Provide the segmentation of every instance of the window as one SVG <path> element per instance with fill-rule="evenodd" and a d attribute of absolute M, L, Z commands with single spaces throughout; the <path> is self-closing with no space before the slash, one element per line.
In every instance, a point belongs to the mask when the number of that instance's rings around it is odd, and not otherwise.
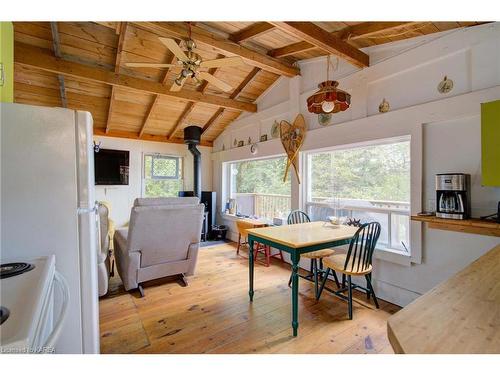
<path fill-rule="evenodd" d="M 355 145 L 323 151 L 307 153 L 305 158 L 307 178 L 305 179 L 306 187 L 306 209 L 312 220 L 325 220 L 327 216 L 359 219 L 363 222 L 378 221 L 383 228 L 377 246 L 383 248 L 405 253 L 409 253 L 410 173 L 410 139 L 405 137 L 364 145 Z"/>
<path fill-rule="evenodd" d="M 287 178 L 285 182 L 283 180 L 287 159 L 283 157 L 269 159 L 242 161 L 243 162 L 228 163 L 229 197 L 236 200 L 237 213 L 248 216 L 255 216 L 271 219 L 288 215 L 291 205 L 291 188 L 290 175 L 295 172 L 290 168 Z"/>
<path fill-rule="evenodd" d="M 183 158 L 158 154 L 144 154 L 144 167 L 143 196 L 148 197 L 165 197 L 178 196 L 178 192 L 183 190 L 182 159 Z"/>

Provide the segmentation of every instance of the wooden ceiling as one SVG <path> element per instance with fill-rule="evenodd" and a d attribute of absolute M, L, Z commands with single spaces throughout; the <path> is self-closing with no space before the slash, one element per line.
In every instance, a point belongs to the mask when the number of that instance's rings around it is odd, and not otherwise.
<path fill-rule="evenodd" d="M 232 92 L 226 93 L 205 82 L 199 87 L 188 81 L 180 92 L 171 92 L 169 89 L 178 73 L 163 69 L 125 67 L 126 62 L 171 63 L 176 60 L 171 52 L 159 41 L 158 36 L 188 39 L 188 27 L 185 22 L 15 22 L 15 102 L 47 106 L 60 106 L 92 112 L 94 122 L 94 133 L 98 135 L 170 142 L 182 143 L 182 129 L 189 124 L 203 127 L 203 144 L 210 146 L 215 138 L 244 111 L 255 112 L 258 107 L 253 103 L 281 76 L 291 77 L 301 73 L 294 62 L 329 54 L 335 54 L 359 67 L 369 66 L 369 58 L 360 48 L 478 24 L 478 22 L 229 22 L 199 22 L 191 24 L 192 38 L 197 42 L 197 51 L 205 60 L 238 55 L 244 59 L 246 65 L 235 67 L 212 68 L 211 73 L 230 84 L 234 88 Z"/>

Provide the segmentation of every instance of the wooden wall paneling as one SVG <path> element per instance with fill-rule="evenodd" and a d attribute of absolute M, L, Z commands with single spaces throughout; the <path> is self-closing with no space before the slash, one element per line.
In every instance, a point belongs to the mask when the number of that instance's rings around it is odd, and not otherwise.
<path fill-rule="evenodd" d="M 231 94 L 230 98 L 233 99 L 237 98 L 244 88 L 254 79 L 261 69 L 257 67 L 255 67 L 240 84 Z M 220 119 L 224 112 L 224 108 L 219 108 L 212 116 L 204 126 L 203 125 L 202 134 L 204 133 Z"/>
<path fill-rule="evenodd" d="M 266 22 L 257 22 L 243 29 L 233 33 L 229 39 L 236 43 L 239 43 L 248 39 L 254 38 L 265 33 L 267 33 L 275 28 L 274 26 Z"/>
<path fill-rule="evenodd" d="M 385 31 L 396 29 L 404 25 L 411 24 L 411 22 L 365 22 L 338 30 L 332 32 L 333 35 L 345 41 L 352 41 L 364 37 Z M 276 57 L 281 57 L 298 54 L 304 52 L 316 49 L 315 45 L 306 41 L 301 41 L 294 44 L 292 44 L 279 48 L 274 49 L 269 52 L 270 55 Z M 294 56 L 299 59 L 303 56 Z"/>
<path fill-rule="evenodd" d="M 199 43 L 205 44 L 225 55 L 236 55 L 240 56 L 245 60 L 247 64 L 267 70 L 284 76 L 292 77 L 299 74 L 299 69 L 279 60 L 242 46 L 230 41 L 221 39 L 213 34 L 193 25 L 191 35 L 193 39 Z M 161 35 L 165 35 L 169 34 L 179 38 L 188 38 L 188 31 L 184 24 L 165 22 L 139 22 L 138 26 L 157 33 Z"/>
<path fill-rule="evenodd" d="M 365 67 L 369 66 L 369 56 L 356 48 L 345 42 L 336 36 L 323 29 L 311 22 L 272 22 L 272 24 L 286 32 L 291 34 L 300 36 L 300 38 L 311 44 L 312 44 L 328 53 L 337 55 L 348 61 L 358 67 Z"/>
<path fill-rule="evenodd" d="M 178 92 L 172 92 L 160 83 L 145 80 L 120 74 L 110 72 L 104 69 L 89 67 L 85 65 L 67 61 L 59 61 L 46 53 L 44 50 L 19 43 L 15 44 L 15 62 L 25 66 L 29 66 L 52 72 L 116 86 L 142 92 L 156 94 L 188 101 L 197 101 L 216 106 L 231 108 L 244 111 L 252 112 L 256 112 L 256 105 L 251 103 L 204 94 L 197 92 L 182 91 Z"/>
<path fill-rule="evenodd" d="M 119 26 L 119 36 L 117 45 L 116 49 L 115 64 L 114 73 L 120 73 L 120 64 L 122 57 L 122 51 L 126 35 L 127 28 L 128 22 L 121 22 Z M 112 86 L 111 91 L 109 102 L 109 106 L 107 120 L 105 130 L 107 133 L 110 129 L 111 118 L 113 113 L 114 100 L 115 92 L 115 88 L 116 87 Z"/>
<path fill-rule="evenodd" d="M 151 115 L 157 106 L 160 101 L 160 96 L 156 95 L 145 117 L 143 124 L 139 133 L 139 137 L 143 135 L 149 120 L 150 120 Z M 170 88 L 172 84 L 168 78 L 169 78 L 169 74 L 171 70 L 172 69 L 167 69 L 164 74 L 162 81 L 162 84 Z M 177 60 L 175 56 L 175 55 L 171 54 L 170 61 L 169 59 L 171 65 L 172 64 Z M 186 106 L 194 105 L 194 103 L 193 102 L 189 102 Z M 167 139 L 171 137 L 167 135 Z"/>
<path fill-rule="evenodd" d="M 50 22 L 54 53 L 57 58 L 61 58 L 62 56 L 60 45 L 59 33 L 58 31 L 57 22 Z M 67 103 L 64 78 L 60 73 L 57 77 L 59 82 L 59 86 L 61 103 L 62 107 L 67 108 Z"/>
<path fill-rule="evenodd" d="M 145 134 L 141 137 L 139 137 L 137 132 L 124 131 L 118 130 L 112 130 L 107 133 L 99 129 L 94 129 L 94 135 L 101 136 L 106 136 L 120 138 L 126 138 L 130 139 L 151 141 L 160 142 L 173 143 L 177 143 L 184 144 L 183 139 L 179 138 L 174 138 L 169 140 L 164 136 L 158 136 L 150 134 Z M 201 146 L 212 147 L 213 143 L 208 141 L 202 140 L 200 143 Z"/>

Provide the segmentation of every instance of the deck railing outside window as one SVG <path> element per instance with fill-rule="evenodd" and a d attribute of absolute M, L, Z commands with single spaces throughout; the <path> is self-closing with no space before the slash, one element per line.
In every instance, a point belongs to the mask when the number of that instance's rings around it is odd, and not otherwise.
<path fill-rule="evenodd" d="M 272 219 L 275 217 L 282 217 L 288 215 L 291 209 L 291 195 L 270 194 L 248 193 L 233 193 L 233 197 L 236 201 L 238 209 L 238 212 L 245 215 L 261 217 Z"/>

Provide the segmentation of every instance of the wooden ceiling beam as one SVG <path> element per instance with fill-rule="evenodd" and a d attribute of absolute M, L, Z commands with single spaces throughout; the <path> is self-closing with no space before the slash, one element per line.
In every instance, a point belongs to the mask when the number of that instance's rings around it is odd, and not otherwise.
<path fill-rule="evenodd" d="M 257 107 L 254 103 L 250 103 L 214 95 L 205 94 L 195 91 L 184 90 L 177 92 L 172 92 L 161 83 L 138 78 L 127 75 L 111 72 L 107 70 L 88 66 L 82 64 L 61 60 L 54 57 L 45 49 L 30 46 L 23 43 L 15 43 L 15 49 L 14 60 L 17 64 L 58 74 L 105 84 L 114 86 L 126 89 L 151 94 L 156 94 L 174 99 L 191 102 L 199 102 L 214 106 L 228 108 L 242 111 L 253 112 L 257 112 Z"/>
<path fill-rule="evenodd" d="M 359 24 L 347 27 L 331 33 L 333 35 L 345 41 L 354 40 L 373 35 L 384 31 L 388 31 L 414 23 L 415 22 L 365 22 Z M 305 41 L 302 41 L 269 51 L 269 55 L 274 57 L 279 58 L 315 49 L 318 47 Z"/>
<path fill-rule="evenodd" d="M 119 36 L 116 53 L 115 62 L 114 72 L 119 74 L 123 47 L 127 28 L 127 22 L 121 22 L 117 24 L 117 32 Z M 110 100 L 109 102 L 108 113 L 105 130 L 106 134 L 110 129 L 110 125 L 112 116 L 114 99 L 115 99 L 115 86 L 112 86 L 111 89 Z"/>
<path fill-rule="evenodd" d="M 245 78 L 235 90 L 231 93 L 230 98 L 235 100 L 244 89 L 256 76 L 260 72 L 260 68 L 255 67 Z M 219 108 L 203 127 L 202 130 L 202 135 L 221 117 L 224 112 L 224 108 Z"/>
<path fill-rule="evenodd" d="M 106 133 L 104 129 L 94 128 L 93 134 L 97 136 L 103 136 L 117 138 L 122 138 L 129 139 L 150 141 L 170 143 L 183 144 L 184 142 L 182 138 L 175 138 L 169 139 L 165 136 L 149 134 L 144 134 L 143 136 L 139 137 L 138 133 L 134 132 L 115 130 L 111 130 Z M 201 140 L 200 144 L 201 146 L 212 147 L 213 143 L 210 141 Z"/>
<path fill-rule="evenodd" d="M 143 123 L 139 132 L 139 137 L 142 137 L 145 131 L 147 124 L 150 119 L 151 115 L 154 111 L 159 102 L 160 96 L 161 95 L 155 95 L 154 99 L 148 110 Z M 162 84 L 165 85 L 167 81 L 169 72 L 170 72 L 170 68 L 168 68 L 164 74 L 162 81 Z M 172 55 L 172 56 L 169 63 L 173 65 L 176 60 L 176 59 L 175 55 Z"/>
<path fill-rule="evenodd" d="M 225 55 L 234 55 L 242 57 L 247 64 L 283 76 L 292 77 L 300 74 L 300 70 L 288 63 L 277 59 L 265 54 L 255 51 L 228 40 L 222 39 L 214 34 L 201 28 L 196 26 L 191 26 L 191 38 L 197 42 L 204 44 Z M 163 22 L 136 22 L 136 26 L 151 32 L 164 36 L 168 35 L 183 39 L 187 39 L 189 35 L 187 27 L 183 23 Z"/>
<path fill-rule="evenodd" d="M 255 37 L 275 29 L 276 27 L 267 22 L 256 22 L 248 27 L 241 30 L 233 34 L 228 38 L 235 43 L 240 43 L 244 41 Z"/>
<path fill-rule="evenodd" d="M 54 53 L 57 58 L 62 58 L 62 54 L 60 48 L 60 42 L 58 29 L 57 22 L 50 22 Z M 61 75 L 57 75 L 59 86 L 60 95 L 62 107 L 67 108 L 67 99 L 66 94 L 64 77 Z"/>
<path fill-rule="evenodd" d="M 381 32 L 385 32 L 405 26 L 415 24 L 415 22 L 365 22 L 347 27 L 336 32 L 335 35 L 342 39 L 346 41 L 350 40 L 354 40 L 365 37 L 368 37 Z"/>
<path fill-rule="evenodd" d="M 334 54 L 348 61 L 354 65 L 360 67 L 365 67 L 369 66 L 369 56 L 363 52 L 337 37 L 322 28 L 311 22 L 273 22 L 271 23 L 280 29 L 309 43 L 331 54 Z"/>

